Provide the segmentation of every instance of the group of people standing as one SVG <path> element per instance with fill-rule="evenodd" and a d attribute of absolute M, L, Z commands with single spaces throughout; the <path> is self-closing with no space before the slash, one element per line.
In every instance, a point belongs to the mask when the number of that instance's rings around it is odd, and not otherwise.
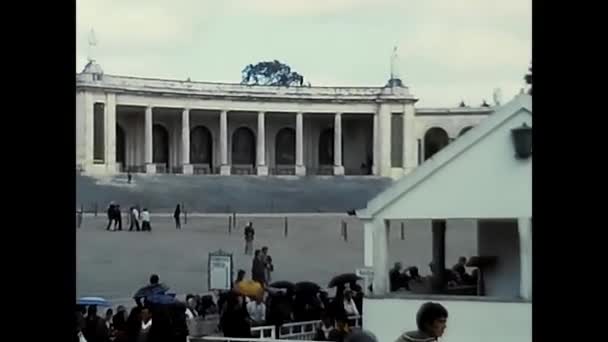
<path fill-rule="evenodd" d="M 134 227 L 136 231 L 151 231 L 150 218 L 150 214 L 147 208 L 143 208 L 140 212 L 139 206 L 134 206 L 129 209 L 129 220 L 130 222 L 129 231 L 133 231 Z M 120 209 L 120 205 L 111 202 L 107 210 L 108 222 L 106 230 L 110 231 L 122 231 L 122 213 Z M 112 223 L 114 225 L 112 228 Z"/>

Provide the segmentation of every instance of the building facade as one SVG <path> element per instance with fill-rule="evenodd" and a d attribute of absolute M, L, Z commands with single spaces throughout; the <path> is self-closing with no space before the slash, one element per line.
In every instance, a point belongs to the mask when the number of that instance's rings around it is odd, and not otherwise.
<path fill-rule="evenodd" d="M 495 107 L 415 108 L 417 100 L 401 82 L 390 82 L 386 87 L 278 87 L 168 80 L 106 75 L 98 64 L 91 62 L 76 77 L 77 169 L 89 174 L 114 174 L 120 172 L 196 174 L 303 175 L 370 175 L 397 178 L 407 173 L 493 112 Z"/>

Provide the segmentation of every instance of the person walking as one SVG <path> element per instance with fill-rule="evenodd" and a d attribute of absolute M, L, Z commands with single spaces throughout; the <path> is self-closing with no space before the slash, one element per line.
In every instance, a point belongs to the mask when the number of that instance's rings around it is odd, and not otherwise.
<path fill-rule="evenodd" d="M 252 222 L 248 222 L 248 223 L 244 230 L 245 246 L 245 255 L 251 255 L 253 251 L 253 244 L 255 233 L 255 231 L 253 227 Z"/>
<path fill-rule="evenodd" d="M 142 229 L 142 231 L 147 231 L 151 232 L 150 217 L 150 213 L 149 213 L 147 208 L 144 208 L 141 213 Z"/>
<path fill-rule="evenodd" d="M 266 281 L 266 269 L 263 255 L 261 250 L 256 250 L 255 253 L 252 264 L 252 270 L 251 274 L 252 280 L 256 281 L 264 286 L 267 282 Z"/>
<path fill-rule="evenodd" d="M 129 231 L 132 231 L 135 225 L 136 231 L 140 231 L 139 216 L 139 212 L 137 208 L 138 207 L 131 207 L 130 210 L 130 224 Z"/>
<path fill-rule="evenodd" d="M 107 230 L 109 231 L 114 220 L 115 214 L 114 215 L 115 210 L 115 206 L 114 202 L 110 202 L 110 203 L 107 210 L 108 223 L 106 229 Z"/>
<path fill-rule="evenodd" d="M 115 219 L 114 230 L 117 230 L 122 231 L 122 214 L 120 209 L 120 205 L 117 204 L 115 207 L 114 211 Z"/>
<path fill-rule="evenodd" d="M 416 315 L 416 324 L 419 330 L 403 333 L 395 342 L 436 342 L 441 337 L 442 337 L 447 326 L 448 311 L 439 303 L 427 302 L 421 306 Z"/>
<path fill-rule="evenodd" d="M 181 225 L 180 220 L 181 211 L 180 204 L 177 204 L 175 211 L 173 216 L 175 221 L 176 229 L 181 229 Z"/>
<path fill-rule="evenodd" d="M 271 274 L 274 270 L 274 266 L 273 265 L 271 256 L 268 254 L 268 250 L 269 250 L 267 246 L 264 246 L 262 249 L 263 258 L 265 266 L 265 270 L 266 274 L 265 275 L 265 279 L 268 283 L 272 282 L 271 278 Z"/>

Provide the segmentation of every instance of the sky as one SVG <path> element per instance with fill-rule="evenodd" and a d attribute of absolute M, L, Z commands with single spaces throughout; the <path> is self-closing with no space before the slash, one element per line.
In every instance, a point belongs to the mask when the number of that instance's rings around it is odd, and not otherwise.
<path fill-rule="evenodd" d="M 419 98 L 418 107 L 456 106 L 463 100 L 470 105 L 479 105 L 484 99 L 491 103 L 494 89 L 501 88 L 503 101 L 509 100 L 525 86 L 524 77 L 531 62 L 531 0 L 196 0 L 77 0 L 77 72 L 81 72 L 89 57 L 94 57 L 106 74 L 214 82 L 240 82 L 242 69 L 248 64 L 277 59 L 289 65 L 314 86 L 384 86 L 390 77 L 390 59 L 396 45 L 398 53 L 397 68 L 400 77 L 414 95 Z M 93 49 L 89 45 L 89 36 L 93 29 L 98 43 Z"/>

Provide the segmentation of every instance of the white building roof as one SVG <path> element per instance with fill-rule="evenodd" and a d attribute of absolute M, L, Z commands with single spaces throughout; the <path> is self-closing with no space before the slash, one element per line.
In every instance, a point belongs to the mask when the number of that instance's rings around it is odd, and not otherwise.
<path fill-rule="evenodd" d="M 531 217 L 531 176 L 532 158 L 525 160 L 516 160 L 511 135 L 511 129 L 526 124 L 532 127 L 532 101 L 530 95 L 518 95 L 515 99 L 501 107 L 475 127 L 446 147 L 406 176 L 368 202 L 367 207 L 356 212 L 360 219 L 393 219 L 498 218 Z"/>

